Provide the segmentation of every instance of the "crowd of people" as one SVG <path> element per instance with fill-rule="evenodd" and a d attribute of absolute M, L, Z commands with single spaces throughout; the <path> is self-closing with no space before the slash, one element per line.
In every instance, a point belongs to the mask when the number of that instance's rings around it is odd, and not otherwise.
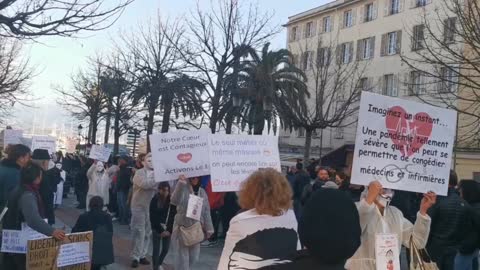
<path fill-rule="evenodd" d="M 458 181 L 455 171 L 450 174 L 448 196 L 438 196 L 432 192 L 420 194 L 383 188 L 381 182 L 373 181 L 366 187 L 353 185 L 344 170 L 315 166 L 304 167 L 301 161 L 289 169 L 286 176 L 273 169 L 259 169 L 246 179 L 238 192 L 214 193 L 208 176 L 188 178 L 179 175 L 179 180 L 159 183 L 155 180 L 151 154 L 141 155 L 135 160 L 125 156 L 117 157 L 106 163 L 71 154 L 50 156 L 46 150 L 35 150 L 32 154 L 28 146 L 14 145 L 8 148 L 7 157 L 0 162 L 0 208 L 9 208 L 1 223 L 4 229 L 20 230 L 22 222 L 41 233 L 61 241 L 65 238 L 65 232 L 54 228 L 55 221 L 53 196 L 63 193 L 56 188 L 63 181 L 74 187 L 78 202 L 77 208 L 86 210 L 77 221 L 71 232 L 94 231 L 92 266 L 94 270 L 114 262 L 113 222 L 129 227 L 132 235 L 131 267 L 136 268 L 142 265 L 152 265 L 154 270 L 163 269 L 162 265 L 168 253 L 172 254 L 174 270 L 190 270 L 199 264 L 200 248 L 216 246 L 221 238 L 225 240 L 218 270 L 243 269 L 330 269 L 375 270 L 377 265 L 376 236 L 383 234 L 394 234 L 398 240 L 398 248 L 407 247 L 408 263 L 435 263 L 440 270 L 478 270 L 478 259 L 480 244 L 480 184 L 472 180 Z M 25 269 L 26 255 L 5 253 L 1 263 L 9 269 Z M 197 218 L 191 217 L 192 197 L 202 201 Z M 153 246 L 152 263 L 148 259 L 148 250 Z M 66 180 L 61 177 L 62 170 L 67 172 Z M 391 259 L 386 269 L 394 269 Z"/>

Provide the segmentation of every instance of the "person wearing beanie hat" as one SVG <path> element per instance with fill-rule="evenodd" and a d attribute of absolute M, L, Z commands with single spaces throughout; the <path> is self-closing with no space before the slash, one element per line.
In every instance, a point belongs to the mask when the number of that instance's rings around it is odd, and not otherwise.
<path fill-rule="evenodd" d="M 343 270 L 346 262 L 356 251 L 361 243 L 361 231 L 359 215 L 356 207 L 348 195 L 341 191 L 327 188 L 315 191 L 305 206 L 302 217 L 299 222 L 298 230 L 300 238 L 306 249 L 292 254 L 291 263 L 266 267 L 260 269 L 265 270 L 285 270 L 289 269 L 302 270 Z M 325 205 L 335 205 L 335 207 L 325 207 Z"/>

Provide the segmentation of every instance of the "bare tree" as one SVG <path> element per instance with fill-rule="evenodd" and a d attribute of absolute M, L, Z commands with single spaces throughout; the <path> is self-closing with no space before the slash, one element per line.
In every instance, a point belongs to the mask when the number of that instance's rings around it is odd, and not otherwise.
<path fill-rule="evenodd" d="M 425 11 L 420 22 L 410 32 L 413 54 L 402 56 L 402 60 L 412 69 L 410 75 L 406 82 L 409 87 L 409 93 L 427 104 L 449 108 L 458 111 L 457 146 L 467 148 L 473 147 L 480 148 L 480 3 L 476 0 L 451 0 L 449 1 L 441 1 L 435 7 L 433 11 Z"/>
<path fill-rule="evenodd" d="M 184 60 L 199 79 L 203 81 L 207 88 L 203 110 L 208 119 L 211 130 L 214 134 L 230 108 L 226 105 L 231 104 L 230 95 L 225 93 L 226 89 L 225 81 L 228 74 L 232 72 L 235 61 L 235 47 L 241 45 L 257 48 L 262 46 L 275 34 L 279 32 L 279 26 L 270 27 L 272 15 L 268 13 L 261 13 L 257 5 L 252 4 L 247 7 L 241 7 L 238 0 L 212 0 L 212 8 L 206 12 L 201 9 L 199 4 L 186 23 L 186 39 L 180 46 L 176 45 Z"/>
<path fill-rule="evenodd" d="M 291 130 L 301 128 L 305 130 L 305 141 L 304 160 L 309 161 L 312 136 L 319 129 L 322 135 L 325 128 L 342 128 L 350 125 L 355 121 L 354 117 L 358 111 L 360 95 L 362 90 L 369 90 L 368 82 L 364 77 L 368 61 L 353 58 L 353 43 L 337 44 L 335 40 L 325 42 L 318 36 L 318 40 L 311 45 L 307 44 L 298 48 L 300 55 L 293 55 L 294 61 L 299 68 L 304 70 L 309 80 L 307 84 L 310 95 L 306 108 L 300 104 L 302 100 L 293 98 L 279 98 L 278 110 L 282 127 Z"/>
<path fill-rule="evenodd" d="M 22 38 L 34 38 L 40 36 L 50 36 L 54 35 L 63 36 L 71 36 L 81 31 L 98 31 L 109 27 L 116 21 L 126 6 L 135 0 L 76 0 L 72 1 L 56 0 L 2 0 L 0 3 L 0 36 Z"/>
<path fill-rule="evenodd" d="M 22 103 L 25 101 L 29 84 L 33 76 L 33 71 L 29 66 L 28 59 L 25 59 L 20 55 L 22 46 L 19 41 L 0 37 L 0 123 L 2 118 L 9 115 L 11 109 L 15 103 Z"/>

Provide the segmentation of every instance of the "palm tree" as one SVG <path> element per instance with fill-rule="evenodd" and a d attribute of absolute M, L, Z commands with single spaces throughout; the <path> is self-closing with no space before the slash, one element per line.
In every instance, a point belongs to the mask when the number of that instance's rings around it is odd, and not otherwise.
<path fill-rule="evenodd" d="M 265 122 L 267 122 L 269 132 L 272 123 L 275 119 L 274 115 L 282 116 L 282 112 L 277 109 L 277 105 L 282 103 L 287 102 L 301 110 L 306 110 L 306 99 L 310 96 L 305 83 L 306 79 L 304 72 L 296 67 L 292 63 L 292 57 L 288 50 L 284 49 L 273 51 L 269 50 L 270 43 L 266 43 L 261 52 L 261 56 L 252 48 L 248 48 L 248 54 L 250 59 L 242 62 L 239 73 L 238 84 L 242 86 L 238 90 L 240 96 L 246 100 L 242 109 L 243 125 L 248 124 L 250 132 L 253 130 L 253 134 L 262 134 L 265 127 Z"/>

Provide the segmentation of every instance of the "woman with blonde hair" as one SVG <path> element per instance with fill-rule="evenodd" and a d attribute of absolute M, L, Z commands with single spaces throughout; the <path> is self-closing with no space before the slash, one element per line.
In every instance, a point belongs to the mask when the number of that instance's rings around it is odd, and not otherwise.
<path fill-rule="evenodd" d="M 239 193 L 239 204 L 244 211 L 236 216 L 231 220 L 224 247 L 218 268 L 220 270 L 243 269 L 259 269 L 266 266 L 282 264 L 290 262 L 288 258 L 300 248 L 297 231 L 297 222 L 292 207 L 292 191 L 287 179 L 277 171 L 269 168 L 257 170 L 244 182 Z"/>

